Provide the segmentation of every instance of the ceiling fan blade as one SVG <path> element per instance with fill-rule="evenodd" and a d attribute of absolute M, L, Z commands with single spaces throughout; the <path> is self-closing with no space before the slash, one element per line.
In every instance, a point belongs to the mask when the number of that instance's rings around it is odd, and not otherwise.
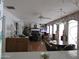
<path fill-rule="evenodd" d="M 42 19 L 50 19 L 51 21 L 51 18 L 45 17 Z"/>
<path fill-rule="evenodd" d="M 50 19 L 51 21 L 51 18 L 40 16 L 37 18 L 44 19 Z"/>

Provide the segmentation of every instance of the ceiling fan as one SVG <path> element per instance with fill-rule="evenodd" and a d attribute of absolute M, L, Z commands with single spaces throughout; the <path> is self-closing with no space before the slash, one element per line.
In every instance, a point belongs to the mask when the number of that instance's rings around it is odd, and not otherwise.
<path fill-rule="evenodd" d="M 40 19 L 44 19 L 53 20 L 51 18 L 42 16 L 43 15 L 38 16 L 39 19 L 42 20 Z"/>
<path fill-rule="evenodd" d="M 41 16 L 43 15 L 39 15 L 38 17 L 40 20 L 41 22 L 42 20 L 43 19 L 52 20 L 52 18 Z M 42 23 L 38 24 L 42 27 L 45 27 L 47 25 L 45 24 L 40 24 Z"/>

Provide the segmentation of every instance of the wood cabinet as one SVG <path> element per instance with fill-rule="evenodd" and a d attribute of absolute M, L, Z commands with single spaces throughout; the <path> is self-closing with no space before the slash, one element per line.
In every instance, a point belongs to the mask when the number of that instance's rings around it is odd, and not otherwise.
<path fill-rule="evenodd" d="M 6 38 L 6 46 L 5 44 L 6 48 L 5 46 L 6 52 L 24 52 L 28 51 L 28 46 L 29 40 L 25 38 Z"/>

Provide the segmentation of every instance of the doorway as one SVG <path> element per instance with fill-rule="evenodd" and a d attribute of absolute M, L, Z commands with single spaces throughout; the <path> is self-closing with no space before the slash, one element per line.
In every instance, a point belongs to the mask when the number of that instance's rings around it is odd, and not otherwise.
<path fill-rule="evenodd" d="M 71 20 L 67 23 L 69 23 L 68 32 L 68 44 L 74 44 L 75 45 L 75 49 L 77 49 L 77 34 L 78 30 L 76 29 L 78 29 L 77 25 L 78 27 L 78 22 L 75 20 Z"/>

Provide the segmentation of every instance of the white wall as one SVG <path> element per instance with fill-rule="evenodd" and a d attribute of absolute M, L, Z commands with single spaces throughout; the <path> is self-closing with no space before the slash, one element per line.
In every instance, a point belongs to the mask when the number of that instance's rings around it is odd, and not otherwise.
<path fill-rule="evenodd" d="M 21 35 L 23 31 L 24 25 L 23 21 L 20 20 L 18 23 L 19 24 L 18 29 L 19 35 Z"/>
<path fill-rule="evenodd" d="M 20 19 L 16 17 L 11 13 L 5 9 L 4 11 L 5 21 L 5 37 L 10 37 L 11 35 L 11 31 L 13 36 L 15 29 L 16 31 L 15 22 L 17 22 L 19 23 L 19 30 L 18 31 L 20 35 L 22 32 L 23 23 L 24 22 L 20 21 Z"/>

